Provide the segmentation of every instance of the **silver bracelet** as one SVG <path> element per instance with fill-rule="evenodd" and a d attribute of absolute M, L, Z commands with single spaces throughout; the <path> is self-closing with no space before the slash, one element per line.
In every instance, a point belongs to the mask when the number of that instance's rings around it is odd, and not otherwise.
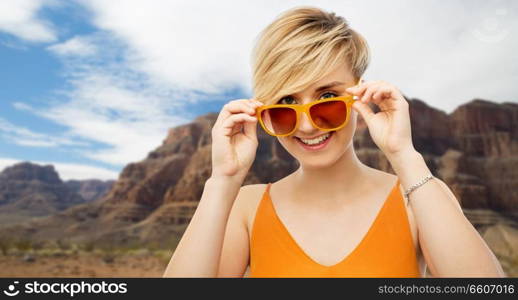
<path fill-rule="evenodd" d="M 411 186 L 409 189 L 405 190 L 404 194 L 404 198 L 406 199 L 407 206 L 409 202 L 409 197 L 408 197 L 410 193 L 434 177 L 432 174 L 429 174 L 420 181 L 417 183 Z"/>

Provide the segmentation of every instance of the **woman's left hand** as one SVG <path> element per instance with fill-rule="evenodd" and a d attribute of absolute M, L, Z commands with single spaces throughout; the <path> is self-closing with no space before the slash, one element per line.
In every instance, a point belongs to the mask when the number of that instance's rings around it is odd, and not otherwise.
<path fill-rule="evenodd" d="M 370 81 L 368 82 L 363 82 L 356 86 L 347 89 L 347 92 L 357 96 L 359 101 L 355 101 L 352 107 L 356 111 L 363 117 L 368 127 L 371 136 L 374 142 L 387 157 L 395 156 L 411 151 L 415 151 L 411 137 L 411 126 L 409 112 L 409 104 L 396 87 L 391 84 L 384 81 Z M 368 105 L 370 101 L 380 108 L 380 112 L 374 113 Z"/>

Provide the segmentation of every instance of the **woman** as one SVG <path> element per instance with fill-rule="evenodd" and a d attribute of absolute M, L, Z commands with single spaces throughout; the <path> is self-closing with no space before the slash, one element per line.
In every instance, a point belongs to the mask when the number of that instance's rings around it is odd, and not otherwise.
<path fill-rule="evenodd" d="M 212 129 L 212 174 L 205 184 L 204 191 L 196 211 L 172 257 L 164 276 L 197 277 L 233 277 L 242 275 L 265 277 L 419 277 L 424 275 L 426 264 L 434 277 L 473 277 L 505 276 L 493 253 L 464 215 L 455 196 L 441 180 L 432 176 L 421 154 L 416 151 L 412 143 L 408 103 L 395 86 L 383 81 L 364 82 L 360 80 L 369 62 L 368 46 L 363 38 L 348 26 L 343 18 L 313 7 L 298 7 L 283 13 L 263 31 L 254 50 L 254 99 L 232 100 L 223 107 Z M 258 144 L 256 130 L 258 121 L 266 132 L 277 137 L 279 142 L 301 165 L 295 172 L 273 183 L 241 186 L 254 160 Z M 396 175 L 371 168 L 361 162 L 354 151 L 353 140 L 358 112 L 364 118 L 373 141 L 386 156 Z M 374 113 L 368 103 L 379 106 L 380 112 Z"/>

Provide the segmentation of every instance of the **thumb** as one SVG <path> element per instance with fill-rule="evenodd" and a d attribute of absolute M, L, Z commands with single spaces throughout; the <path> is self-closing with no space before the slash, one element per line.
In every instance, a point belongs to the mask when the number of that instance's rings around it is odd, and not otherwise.
<path fill-rule="evenodd" d="M 246 121 L 244 124 L 244 133 L 245 135 L 253 140 L 257 140 L 257 124 L 258 122 L 256 117 L 255 120 L 256 121 Z"/>
<path fill-rule="evenodd" d="M 370 123 L 371 118 L 374 116 L 374 113 L 371 108 L 367 104 L 360 101 L 355 101 L 352 106 L 356 111 L 360 113 L 360 114 L 367 124 L 368 126 Z"/>

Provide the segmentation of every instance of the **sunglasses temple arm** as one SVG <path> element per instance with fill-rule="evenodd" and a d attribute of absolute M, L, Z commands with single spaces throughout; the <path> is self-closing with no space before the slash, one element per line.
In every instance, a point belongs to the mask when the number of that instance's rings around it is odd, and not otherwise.
<path fill-rule="evenodd" d="M 362 83 L 363 77 L 360 77 L 356 85 L 357 86 Z M 358 97 L 357 96 L 353 96 L 353 100 L 358 100 Z"/>

